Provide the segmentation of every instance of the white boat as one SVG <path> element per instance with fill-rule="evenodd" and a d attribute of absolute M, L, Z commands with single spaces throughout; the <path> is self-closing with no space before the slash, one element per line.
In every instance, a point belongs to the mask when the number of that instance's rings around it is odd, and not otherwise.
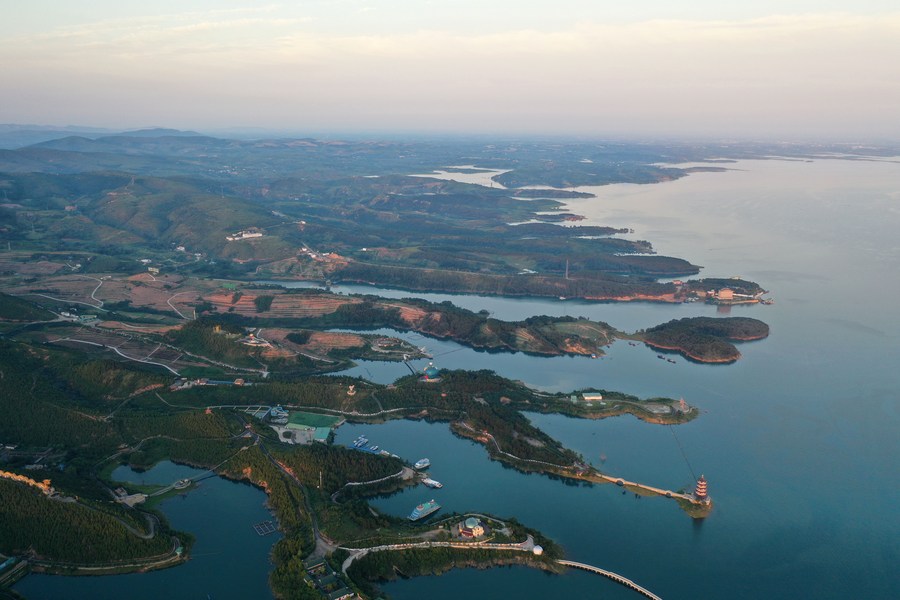
<path fill-rule="evenodd" d="M 418 470 L 424 469 L 430 466 L 430 460 L 427 458 L 423 458 L 418 461 L 414 464 L 414 468 Z"/>
<path fill-rule="evenodd" d="M 438 481 L 428 478 L 426 478 L 421 482 L 425 485 L 431 488 L 439 489 L 443 487 L 443 484 Z"/>

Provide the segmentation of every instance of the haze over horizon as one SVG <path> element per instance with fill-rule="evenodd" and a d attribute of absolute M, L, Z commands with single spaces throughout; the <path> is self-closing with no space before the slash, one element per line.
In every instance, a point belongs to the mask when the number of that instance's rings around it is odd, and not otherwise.
<path fill-rule="evenodd" d="M 78 125 L 124 129 L 150 125 L 207 131 L 257 127 L 274 131 L 529 135 L 628 136 L 866 140 L 900 139 L 900 13 L 891 2 L 831 0 L 762 1 L 749 6 L 726 6 L 704 0 L 677 7 L 650 1 L 634 6 L 579 0 L 525 4 L 502 0 L 483 7 L 472 0 L 380 3 L 362 0 L 259 6 L 240 1 L 157 2 L 152 5 L 97 2 L 85 7 L 42 1 L 8 6 L 0 30 L 1 73 L 7 91 L 0 122 Z"/>

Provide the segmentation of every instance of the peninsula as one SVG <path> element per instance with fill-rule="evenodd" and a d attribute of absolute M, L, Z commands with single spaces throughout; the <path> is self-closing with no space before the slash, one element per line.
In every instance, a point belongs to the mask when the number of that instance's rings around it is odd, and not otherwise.
<path fill-rule="evenodd" d="M 361 332 L 379 328 L 413 331 L 439 339 L 448 339 L 473 348 L 498 352 L 521 352 L 543 356 L 577 355 L 600 357 L 615 339 L 638 339 L 656 348 L 679 350 L 693 360 L 712 363 L 734 362 L 741 355 L 729 341 L 765 338 L 769 330 L 763 322 L 747 318 L 700 318 L 675 321 L 633 334 L 618 331 L 606 323 L 573 317 L 534 316 L 518 322 L 504 321 L 483 312 L 473 312 L 446 302 L 436 303 L 418 299 L 389 299 L 368 295 L 342 295 L 318 289 L 291 289 L 234 281 L 214 281 L 165 275 L 158 277 L 143 274 L 126 277 L 100 273 L 99 277 L 75 275 L 48 277 L 32 283 L 23 282 L 9 289 L 20 298 L 36 298 L 62 309 L 66 302 L 83 302 L 82 317 L 94 315 L 99 329 L 110 335 L 127 335 L 131 342 L 149 344 L 163 342 L 234 365 L 252 369 L 263 361 L 272 369 L 307 373 L 343 370 L 353 358 L 398 360 L 419 355 L 419 349 L 402 342 L 381 342 Z M 236 339 L 245 337 L 245 328 L 266 329 L 265 337 L 254 334 L 235 344 Z M 137 329 L 123 325 L 141 314 L 142 326 Z M 102 286 L 103 306 L 94 299 Z M 200 319 L 185 323 L 185 314 Z M 359 333 L 331 332 L 337 328 Z"/>

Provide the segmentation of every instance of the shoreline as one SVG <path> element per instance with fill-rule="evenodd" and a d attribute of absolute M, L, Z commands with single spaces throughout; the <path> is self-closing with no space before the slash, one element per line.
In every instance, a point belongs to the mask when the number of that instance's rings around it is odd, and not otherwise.
<path fill-rule="evenodd" d="M 713 359 L 700 357 L 679 346 L 666 346 L 654 343 L 646 340 L 642 340 L 647 346 L 653 349 L 673 352 L 677 353 L 686 358 L 693 361 L 704 364 L 732 364 L 742 357 L 741 353 L 738 351 L 736 356 L 732 358 L 727 358 Z"/>
<path fill-rule="evenodd" d="M 444 294 L 458 296 L 483 296 L 515 299 L 558 300 L 563 297 L 567 300 L 578 300 L 595 303 L 644 302 L 668 304 L 678 304 L 682 302 L 675 297 L 675 292 L 668 292 L 658 295 L 641 294 L 598 296 L 567 296 L 556 294 L 517 294 L 492 292 L 488 290 L 471 290 L 427 288 L 415 288 L 408 286 L 396 286 L 359 279 L 341 279 L 333 282 L 327 286 L 320 279 L 302 278 L 293 278 L 287 279 L 275 277 L 268 277 L 264 279 L 246 279 L 247 284 L 275 285 L 287 289 L 316 289 L 325 290 L 343 285 L 360 285 L 374 288 L 372 295 L 378 295 L 374 290 L 381 289 L 403 292 L 429 294 Z M 293 282 L 307 282 L 315 285 L 308 288 L 287 286 L 282 284 Z M 677 273 L 672 275 L 668 274 L 658 275 L 665 278 L 678 277 L 686 275 Z M 360 292 L 350 292 L 350 294 L 358 294 L 367 295 Z"/>
<path fill-rule="evenodd" d="M 743 357 L 739 350 L 735 350 L 737 355 L 732 358 L 706 358 L 699 356 L 680 346 L 668 346 L 653 342 L 645 339 L 639 338 L 645 344 L 652 349 L 678 353 L 684 357 L 695 362 L 705 364 L 731 364 Z M 723 338 L 729 341 L 741 342 L 756 341 L 762 340 L 767 338 L 769 334 L 756 336 L 731 337 Z"/>

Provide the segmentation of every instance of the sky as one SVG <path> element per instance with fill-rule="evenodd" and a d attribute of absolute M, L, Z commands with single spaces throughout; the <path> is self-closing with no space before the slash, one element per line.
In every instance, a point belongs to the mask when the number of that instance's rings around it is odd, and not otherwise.
<path fill-rule="evenodd" d="M 207 131 L 244 127 L 290 132 L 551 135 L 778 139 L 855 141 L 900 140 L 900 5 L 891 0 L 797 0 L 738 2 L 703 0 L 617 0 L 314 0 L 270 4 L 241 1 L 97 0 L 88 3 L 41 0 L 0 0 L 0 79 L 3 83 L 0 122 L 123 128 L 160 126 Z"/>

